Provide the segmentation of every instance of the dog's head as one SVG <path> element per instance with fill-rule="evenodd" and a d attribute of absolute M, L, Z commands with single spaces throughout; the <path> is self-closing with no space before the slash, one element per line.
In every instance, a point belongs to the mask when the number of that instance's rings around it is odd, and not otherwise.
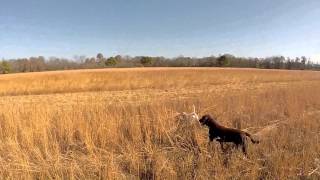
<path fill-rule="evenodd" d="M 212 117 L 211 116 L 207 114 L 207 115 L 202 116 L 202 117 L 199 121 L 201 125 L 208 125 L 209 123 L 212 119 Z"/>

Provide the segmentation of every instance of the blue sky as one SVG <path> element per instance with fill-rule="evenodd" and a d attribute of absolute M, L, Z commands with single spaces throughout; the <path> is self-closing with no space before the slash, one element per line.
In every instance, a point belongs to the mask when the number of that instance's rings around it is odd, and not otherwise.
<path fill-rule="evenodd" d="M 180 55 L 198 57 L 228 53 L 240 56 L 255 56 L 262 57 L 274 55 L 281 55 L 294 57 L 304 55 L 320 62 L 320 0 L 314 0 L 183 0 L 72 0 L 0 0 L 0 58 L 12 58 L 44 55 L 43 56 L 71 57 L 78 55 L 94 56 L 100 51 L 106 56 L 111 56 L 119 54 L 126 55 L 144 55 L 173 57 Z"/>

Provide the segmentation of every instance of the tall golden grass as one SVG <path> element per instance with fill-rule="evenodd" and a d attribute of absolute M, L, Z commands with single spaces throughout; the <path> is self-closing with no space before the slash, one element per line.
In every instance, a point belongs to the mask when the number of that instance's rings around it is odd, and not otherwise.
<path fill-rule="evenodd" d="M 320 156 L 320 73 L 308 71 L 287 71 L 240 69 L 188 68 L 150 68 L 146 69 L 122 69 L 69 71 L 4 75 L 0 77 L 0 176 L 4 179 L 211 179 L 292 179 L 305 178 L 316 179 L 320 177 L 320 171 L 314 170 L 318 167 L 317 160 Z M 178 125 L 175 116 L 177 112 L 192 111 L 193 104 L 200 115 L 208 113 L 217 117 L 219 122 L 230 127 L 239 127 L 259 136 L 262 141 L 259 145 L 249 144 L 249 157 L 245 158 L 241 153 L 235 150 L 227 155 L 222 153 L 218 144 L 214 142 L 208 143 L 207 131 L 205 127 L 193 126 L 182 131 L 176 131 Z"/>

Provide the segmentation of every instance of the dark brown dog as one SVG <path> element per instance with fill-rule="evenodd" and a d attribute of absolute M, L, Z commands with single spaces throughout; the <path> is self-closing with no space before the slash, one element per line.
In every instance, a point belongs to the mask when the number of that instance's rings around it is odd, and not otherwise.
<path fill-rule="evenodd" d="M 223 126 L 219 124 L 209 115 L 205 115 L 198 121 L 203 125 L 207 125 L 209 128 L 209 137 L 210 141 L 216 140 L 221 143 L 220 144 L 223 151 L 223 143 L 226 142 L 232 142 L 236 145 L 237 149 L 240 145 L 242 148 L 242 150 L 245 155 L 247 155 L 247 149 L 246 136 L 247 136 L 251 139 L 252 143 L 259 143 L 259 141 L 253 139 L 249 133 L 242 131 L 238 129 L 228 128 Z"/>

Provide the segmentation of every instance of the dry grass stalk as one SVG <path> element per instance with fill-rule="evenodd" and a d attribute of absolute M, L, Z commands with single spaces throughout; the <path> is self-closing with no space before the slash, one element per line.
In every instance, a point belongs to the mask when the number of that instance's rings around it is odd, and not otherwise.
<path fill-rule="evenodd" d="M 319 112 L 320 108 L 320 73 L 301 71 L 249 70 L 245 69 L 177 68 L 146 69 L 94 70 L 21 74 L 0 76 L 0 176 L 6 179 L 174 179 L 288 179 L 306 177 L 319 178 L 319 170 L 313 162 L 315 158 L 320 158 L 320 116 Z M 243 155 L 237 152 L 231 153 L 226 167 L 226 158 L 221 152 L 219 145 L 215 143 L 208 144 L 207 130 L 201 127 L 193 126 L 184 127 L 180 130 L 174 131 L 178 125 L 175 119 L 176 112 L 192 112 L 194 103 L 199 116 L 207 113 L 217 115 L 220 122 L 230 127 L 240 127 L 244 129 L 251 127 L 250 132 L 256 132 L 263 128 L 259 135 L 268 137 L 260 144 L 249 148 L 250 159 L 243 159 Z M 285 123 L 272 124 L 278 119 Z"/>

